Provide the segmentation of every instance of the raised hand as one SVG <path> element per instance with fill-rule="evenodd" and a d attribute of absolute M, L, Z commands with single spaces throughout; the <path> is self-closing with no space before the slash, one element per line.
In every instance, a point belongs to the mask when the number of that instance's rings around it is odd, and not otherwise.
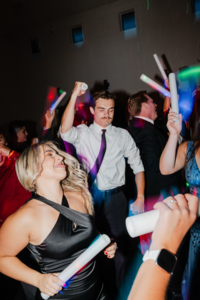
<path fill-rule="evenodd" d="M 73 96 L 77 97 L 82 95 L 85 94 L 86 90 L 82 91 L 81 92 L 81 88 L 82 84 L 85 84 L 82 82 L 75 82 L 75 85 L 73 90 L 72 93 Z"/>
<path fill-rule="evenodd" d="M 171 135 L 172 134 L 179 136 L 180 133 L 182 128 L 182 116 L 180 113 L 178 117 L 177 114 L 170 109 L 168 116 L 168 118 L 167 127 Z M 180 121 L 178 122 L 177 123 L 177 118 Z"/>
<path fill-rule="evenodd" d="M 55 110 L 52 111 L 52 113 L 50 109 L 48 109 L 45 115 L 46 124 L 45 125 L 45 129 L 47 129 L 51 128 L 51 126 L 55 116 Z"/>

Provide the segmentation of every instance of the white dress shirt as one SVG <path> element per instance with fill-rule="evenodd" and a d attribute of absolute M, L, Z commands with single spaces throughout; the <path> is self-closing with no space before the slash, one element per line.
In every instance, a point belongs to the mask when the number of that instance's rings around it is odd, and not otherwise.
<path fill-rule="evenodd" d="M 110 125 L 104 128 L 94 123 L 88 127 L 84 124 L 71 128 L 68 132 L 61 134 L 62 139 L 74 145 L 75 146 L 78 157 L 87 173 L 92 169 L 100 150 L 102 130 L 106 128 L 106 150 L 103 161 L 96 178 L 95 182 L 99 190 L 109 190 L 121 186 L 125 184 L 125 157 L 127 157 L 129 163 L 135 174 L 144 171 L 143 164 L 140 157 L 140 153 L 133 139 L 127 130 Z"/>
<path fill-rule="evenodd" d="M 139 116 L 135 116 L 135 118 L 139 118 L 147 121 L 153 124 L 154 124 L 154 121 L 152 119 L 145 117 Z"/>

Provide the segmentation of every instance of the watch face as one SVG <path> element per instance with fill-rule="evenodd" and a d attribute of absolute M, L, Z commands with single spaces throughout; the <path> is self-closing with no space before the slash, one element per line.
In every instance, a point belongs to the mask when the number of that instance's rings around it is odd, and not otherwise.
<path fill-rule="evenodd" d="M 164 249 L 162 249 L 157 259 L 157 263 L 158 265 L 169 273 L 172 273 L 176 264 L 177 259 L 175 255 L 174 255 L 168 251 Z"/>

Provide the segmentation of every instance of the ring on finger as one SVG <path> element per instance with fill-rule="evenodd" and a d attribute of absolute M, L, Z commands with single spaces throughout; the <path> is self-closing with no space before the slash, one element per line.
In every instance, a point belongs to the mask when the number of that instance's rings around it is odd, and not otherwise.
<path fill-rule="evenodd" d="M 178 204 L 177 200 L 175 199 L 171 199 L 169 203 L 169 205 L 173 204 L 174 203 Z"/>

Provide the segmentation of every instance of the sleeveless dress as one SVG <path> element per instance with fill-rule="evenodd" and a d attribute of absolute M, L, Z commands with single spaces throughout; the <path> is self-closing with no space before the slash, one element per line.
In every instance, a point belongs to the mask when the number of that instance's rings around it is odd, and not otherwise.
<path fill-rule="evenodd" d="M 60 212 L 59 216 L 52 230 L 41 244 L 36 246 L 29 243 L 27 246 L 36 259 L 42 273 L 59 273 L 62 271 L 78 257 L 91 244 L 98 235 L 98 234 L 93 217 L 87 214 L 79 212 L 69 208 L 69 206 L 66 198 L 63 194 L 62 206 L 36 194 L 29 201 L 36 199 L 52 207 Z M 90 300 L 108 300 L 104 287 L 100 278 L 95 259 L 90 262 L 90 263 L 66 283 L 67 285 L 63 290 L 49 299 L 66 299 L 81 300 L 85 299 Z M 42 299 L 38 291 L 38 299 Z"/>
<path fill-rule="evenodd" d="M 200 217 L 198 217 L 193 225 L 190 230 L 190 241 L 189 248 L 188 261 L 186 266 L 183 284 L 183 295 L 185 300 L 189 300 L 189 299 L 193 300 L 200 299 Z M 200 198 L 200 171 L 197 165 L 195 155 L 188 163 L 185 168 L 186 179 L 189 184 L 191 194 L 194 194 Z M 191 154 L 194 154 L 194 145 L 192 141 L 188 141 L 187 144 L 187 154 L 186 161 L 189 159 Z"/>

